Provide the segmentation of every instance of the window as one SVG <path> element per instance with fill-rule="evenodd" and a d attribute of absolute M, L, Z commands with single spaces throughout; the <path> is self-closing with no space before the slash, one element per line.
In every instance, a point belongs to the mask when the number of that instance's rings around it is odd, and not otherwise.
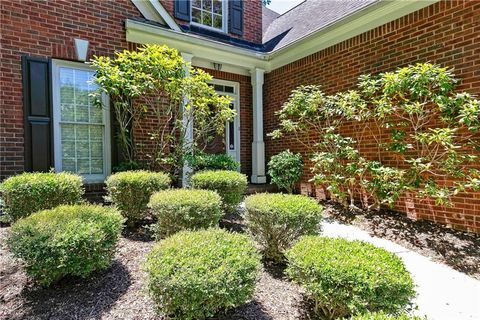
<path fill-rule="evenodd" d="M 89 182 L 103 181 L 109 171 L 110 162 L 109 155 L 109 144 L 110 138 L 109 125 L 109 112 L 105 109 L 93 105 L 93 100 L 89 95 L 97 88 L 90 81 L 94 74 L 94 70 L 84 64 L 61 61 L 55 60 L 53 70 L 53 96 L 54 132 L 55 167 L 56 171 L 67 171 L 80 174 Z M 106 99 L 104 104 L 108 105 Z"/>
<path fill-rule="evenodd" d="M 191 19 L 192 23 L 200 25 L 203 27 L 211 28 L 216 30 L 225 31 L 226 29 L 226 5 L 227 1 L 217 0 L 192 0 L 191 5 Z"/>

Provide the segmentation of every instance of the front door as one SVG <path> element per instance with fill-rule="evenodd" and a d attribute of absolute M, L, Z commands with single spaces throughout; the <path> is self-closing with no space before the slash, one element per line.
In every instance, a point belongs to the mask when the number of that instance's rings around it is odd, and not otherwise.
<path fill-rule="evenodd" d="M 221 95 L 229 96 L 233 99 L 230 107 L 236 111 L 236 115 L 233 121 L 227 122 L 226 126 L 225 135 L 225 150 L 227 154 L 228 154 L 238 161 L 240 161 L 240 119 L 239 96 L 239 87 L 238 83 L 229 81 L 215 79 L 211 82 L 216 92 Z"/>

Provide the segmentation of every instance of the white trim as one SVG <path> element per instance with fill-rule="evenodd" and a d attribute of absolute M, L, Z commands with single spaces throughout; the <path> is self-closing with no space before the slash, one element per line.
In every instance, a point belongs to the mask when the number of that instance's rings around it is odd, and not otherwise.
<path fill-rule="evenodd" d="M 256 68 L 260 68 L 268 72 L 276 69 L 314 53 L 315 53 L 370 30 L 435 3 L 441 0 L 423 0 L 419 1 L 411 0 L 380 0 L 372 5 L 313 33 L 273 52 L 263 53 L 243 48 L 195 35 L 169 30 L 149 24 L 126 19 L 126 35 L 127 41 L 144 44 L 149 43 L 166 44 L 181 51 L 190 51 L 199 59 L 220 63 L 250 70 Z"/>
<path fill-rule="evenodd" d="M 260 184 L 266 183 L 265 166 L 265 144 L 263 138 L 263 87 L 265 70 L 258 68 L 251 70 L 252 97 L 253 115 L 253 131 L 252 154 L 252 172 L 251 183 Z"/>
<path fill-rule="evenodd" d="M 214 84 L 230 86 L 234 88 L 234 93 L 222 92 L 216 92 L 219 94 L 229 96 L 233 98 L 233 102 L 236 113 L 234 121 L 235 135 L 235 156 L 236 160 L 240 162 L 241 158 L 241 133 L 240 104 L 240 84 L 237 82 L 225 80 L 215 78 L 208 82 Z M 230 155 L 232 152 L 229 148 L 228 141 L 229 135 L 228 123 L 226 124 L 225 139 L 225 152 Z"/>
<path fill-rule="evenodd" d="M 92 67 L 85 63 L 68 61 L 64 60 L 52 59 L 52 81 L 53 103 L 53 120 L 54 142 L 54 166 L 56 171 L 58 172 L 62 171 L 62 151 L 60 121 L 61 117 L 60 112 L 60 79 L 59 79 L 61 67 L 72 68 L 72 69 L 93 71 Z M 103 98 L 103 105 L 108 107 L 103 107 L 104 125 L 104 139 L 103 143 L 104 147 L 103 153 L 104 165 L 104 175 L 83 175 L 84 179 L 87 183 L 94 183 L 103 182 L 106 176 L 108 176 L 111 172 L 111 140 L 110 123 L 109 100 L 106 94 Z"/>
<path fill-rule="evenodd" d="M 185 111 L 185 107 L 188 101 L 185 96 L 183 99 L 181 108 L 182 108 L 183 119 L 182 119 L 184 127 L 188 123 L 185 134 L 185 142 L 192 145 L 194 136 L 194 130 L 193 128 L 194 124 L 194 120 L 191 113 L 187 115 Z M 194 170 L 189 166 L 187 162 L 184 162 L 182 176 L 182 186 L 187 188 L 189 178 Z M 185 52 L 181 52 L 181 55 L 185 62 L 183 67 L 187 78 L 190 74 L 190 66 L 193 55 L 190 53 Z"/>
<path fill-rule="evenodd" d="M 176 31 L 181 31 L 181 28 L 179 26 L 168 12 L 162 5 L 159 0 L 131 0 L 132 2 L 142 14 L 146 19 L 160 23 L 166 25 L 172 29 Z"/>

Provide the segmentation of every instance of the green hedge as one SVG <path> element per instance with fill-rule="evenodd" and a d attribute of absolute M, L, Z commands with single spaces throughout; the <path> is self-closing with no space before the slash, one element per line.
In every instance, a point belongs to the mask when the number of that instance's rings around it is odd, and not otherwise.
<path fill-rule="evenodd" d="M 372 311 L 383 311 L 389 313 L 395 313 L 406 307 L 415 294 L 413 281 L 400 258 L 394 254 L 365 242 L 315 236 L 304 236 L 285 254 L 288 260 L 287 275 L 293 280 L 305 288 L 308 295 L 315 301 L 316 313 L 323 317 L 332 319 Z"/>
<path fill-rule="evenodd" d="M 217 154 L 198 153 L 194 155 L 188 155 L 186 158 L 187 163 L 192 169 L 195 172 L 207 170 L 228 170 L 235 171 L 240 168 L 240 163 L 231 156 L 225 153 Z"/>
<path fill-rule="evenodd" d="M 196 173 L 190 178 L 191 186 L 196 189 L 202 189 L 216 191 L 221 196 L 225 212 L 235 212 L 238 206 L 242 200 L 248 185 L 247 178 L 244 174 L 234 171 L 218 170 L 220 171 L 204 171 Z"/>
<path fill-rule="evenodd" d="M 257 242 L 263 247 L 264 255 L 268 260 L 281 261 L 284 257 L 285 250 L 289 248 L 296 239 L 303 235 L 315 234 L 320 231 L 320 223 L 322 216 L 322 208 L 315 199 L 299 195 L 275 194 L 264 193 L 252 195 L 246 198 L 245 203 L 246 208 L 245 221 L 247 228 Z"/>
<path fill-rule="evenodd" d="M 53 209 L 38 212 L 13 224 L 10 235 L 7 241 L 7 246 L 14 256 L 23 260 L 26 273 L 42 285 L 49 285 L 67 275 L 86 277 L 96 270 L 105 269 L 110 266 L 121 231 L 124 219 L 115 208 L 84 204 L 59 206 Z"/>
<path fill-rule="evenodd" d="M 148 210 L 147 205 L 152 194 L 155 192 L 169 188 L 172 181 L 167 174 L 159 172 L 153 172 L 142 170 L 128 171 L 116 173 L 108 177 L 106 181 L 106 186 L 109 200 L 119 209 L 123 216 L 127 218 L 127 225 L 132 226 L 148 216 Z"/>
<path fill-rule="evenodd" d="M 153 229 L 157 238 L 162 238 L 173 234 L 182 230 L 192 230 L 218 226 L 219 221 L 222 214 L 221 205 L 221 198 L 216 192 L 207 190 L 181 189 L 172 189 L 158 192 L 152 195 L 148 206 L 152 209 L 152 214 L 157 218 L 157 222 Z"/>
<path fill-rule="evenodd" d="M 145 267 L 148 277 L 147 287 L 161 314 L 171 319 L 204 319 L 226 309 L 235 307 L 243 304 L 252 298 L 261 265 L 260 258 L 252 242 L 247 236 L 229 232 L 219 229 L 211 229 L 198 231 L 182 231 L 156 244 L 148 256 Z"/>
<path fill-rule="evenodd" d="M 25 217 L 37 211 L 52 208 L 62 204 L 73 204 L 82 202 L 82 198 L 84 191 L 81 177 L 77 175 L 65 172 L 59 173 L 48 172 L 50 173 L 23 173 L 9 178 L 0 184 L 0 190 L 3 200 L 4 210 L 11 221 L 15 221 L 20 218 Z"/>
<path fill-rule="evenodd" d="M 286 190 L 288 193 L 292 193 L 294 191 L 295 185 L 300 178 L 303 173 L 303 162 L 302 157 L 300 153 L 294 154 L 290 150 L 286 150 L 282 152 L 271 157 L 270 161 L 268 163 L 268 173 L 271 178 L 271 182 L 276 185 L 278 188 Z"/>

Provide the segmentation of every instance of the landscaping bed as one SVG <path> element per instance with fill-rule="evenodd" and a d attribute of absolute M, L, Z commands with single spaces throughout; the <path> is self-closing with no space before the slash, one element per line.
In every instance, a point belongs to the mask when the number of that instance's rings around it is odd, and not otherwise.
<path fill-rule="evenodd" d="M 451 229 L 427 220 L 421 220 L 415 221 L 408 218 L 403 214 L 387 210 L 382 210 L 379 212 L 352 211 L 343 209 L 337 204 L 330 202 L 325 202 L 323 205 L 325 209 L 324 216 L 333 220 L 354 225 L 366 231 L 373 236 L 386 239 L 394 242 L 419 253 L 434 260 L 445 264 L 459 271 L 469 275 L 480 280 L 480 270 L 478 267 L 480 264 L 480 237 L 474 234 Z"/>
<path fill-rule="evenodd" d="M 145 274 L 141 269 L 141 264 L 154 244 L 153 239 L 143 232 L 135 232 L 122 235 L 113 265 L 105 271 L 96 273 L 89 279 L 66 278 L 48 288 L 42 288 L 29 281 L 19 265 L 2 246 L 0 249 L 0 319 L 160 319 L 155 314 L 152 301 L 143 288 Z M 305 302 L 300 288 L 286 279 L 281 268 L 266 266 L 262 272 L 253 300 L 247 304 L 223 314 L 219 314 L 215 319 L 255 319 L 260 320 L 281 319 L 309 319 L 309 315 L 305 313 Z M 4 243 L 9 227 L 2 227 L 0 231 L 0 243 Z"/>

